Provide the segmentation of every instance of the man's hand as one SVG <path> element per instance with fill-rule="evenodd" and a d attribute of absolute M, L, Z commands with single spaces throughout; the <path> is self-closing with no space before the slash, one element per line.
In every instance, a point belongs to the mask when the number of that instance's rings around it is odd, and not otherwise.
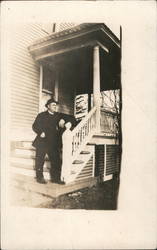
<path fill-rule="evenodd" d="M 65 124 L 65 120 L 63 119 L 62 118 L 59 122 L 59 127 L 64 128 Z"/>
<path fill-rule="evenodd" d="M 41 138 L 45 138 L 45 132 L 42 132 L 40 136 Z"/>

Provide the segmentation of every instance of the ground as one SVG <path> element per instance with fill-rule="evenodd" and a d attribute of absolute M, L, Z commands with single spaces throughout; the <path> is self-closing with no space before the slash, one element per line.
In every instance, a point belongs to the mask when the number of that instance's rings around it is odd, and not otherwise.
<path fill-rule="evenodd" d="M 117 204 L 119 184 L 118 177 L 113 179 L 102 183 L 98 183 L 94 186 L 89 188 L 85 188 L 68 194 L 61 195 L 56 198 L 49 197 L 41 194 L 20 188 L 14 186 L 12 192 L 12 198 L 11 205 L 15 206 L 34 207 L 38 208 L 61 209 L 76 209 L 99 210 L 113 210 L 117 209 Z"/>
<path fill-rule="evenodd" d="M 38 206 L 38 207 L 43 208 L 47 208 L 52 209 L 50 208 L 63 209 L 77 209 L 98 210 L 113 210 L 117 209 L 118 185 L 119 186 L 117 179 L 114 179 L 95 186 L 90 188 L 86 188 L 73 193 L 67 194 L 51 200 Z"/>

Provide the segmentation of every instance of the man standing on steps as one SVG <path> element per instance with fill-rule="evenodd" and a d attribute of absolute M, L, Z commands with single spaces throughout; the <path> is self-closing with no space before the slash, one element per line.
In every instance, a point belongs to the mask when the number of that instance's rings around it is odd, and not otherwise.
<path fill-rule="evenodd" d="M 32 126 L 33 130 L 37 135 L 32 145 L 36 148 L 35 168 L 36 172 L 36 176 L 37 182 L 44 184 L 46 184 L 46 182 L 43 175 L 43 167 L 45 159 L 45 155 L 47 154 L 49 158 L 51 164 L 50 173 L 51 180 L 52 182 L 61 183 L 60 179 L 61 171 L 61 155 L 62 139 L 61 137 L 64 130 L 65 121 L 63 118 L 63 114 L 57 112 L 58 106 L 58 102 L 52 98 L 47 101 L 46 105 L 47 111 L 39 113 L 36 118 Z"/>

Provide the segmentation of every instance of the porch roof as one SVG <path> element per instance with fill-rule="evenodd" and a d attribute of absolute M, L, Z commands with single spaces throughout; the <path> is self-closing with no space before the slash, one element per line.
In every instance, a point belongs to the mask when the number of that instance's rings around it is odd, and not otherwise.
<path fill-rule="evenodd" d="M 120 47 L 120 42 L 119 40 L 113 32 L 103 23 L 89 23 L 85 24 L 81 24 L 73 27 L 74 28 L 67 29 L 63 31 L 55 33 L 44 38 L 36 41 L 35 43 L 28 47 L 29 50 L 33 57 L 36 61 L 41 61 L 47 59 L 49 59 L 54 56 L 82 48 L 96 45 L 97 43 L 104 51 L 109 52 L 111 48 L 119 49 Z"/>

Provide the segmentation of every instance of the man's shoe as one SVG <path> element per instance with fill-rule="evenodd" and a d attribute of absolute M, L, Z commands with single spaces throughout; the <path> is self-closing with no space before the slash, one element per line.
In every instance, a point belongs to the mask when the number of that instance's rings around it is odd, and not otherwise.
<path fill-rule="evenodd" d="M 43 178 L 37 178 L 37 182 L 42 184 L 46 184 L 47 183 L 45 179 Z"/>
<path fill-rule="evenodd" d="M 52 183 L 58 183 L 56 181 L 52 180 L 49 181 Z"/>
<path fill-rule="evenodd" d="M 56 183 L 64 185 L 65 183 L 66 182 L 60 180 Z"/>

